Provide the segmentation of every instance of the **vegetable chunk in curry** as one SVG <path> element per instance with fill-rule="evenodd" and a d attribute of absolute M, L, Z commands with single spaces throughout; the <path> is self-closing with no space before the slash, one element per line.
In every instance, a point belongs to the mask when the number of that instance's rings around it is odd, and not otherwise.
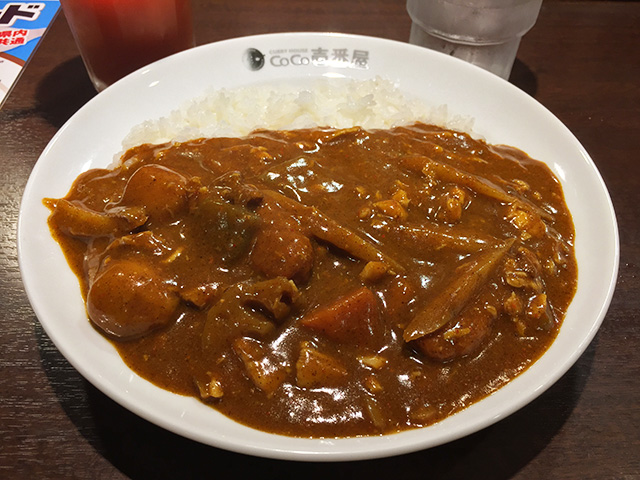
<path fill-rule="evenodd" d="M 139 146 L 128 151 L 116 169 L 87 171 L 76 180 L 65 199 L 44 199 L 51 211 L 49 226 L 81 283 L 90 321 L 113 342 L 125 362 L 138 374 L 166 390 L 197 397 L 239 422 L 267 431 L 296 436 L 335 436 L 374 435 L 430 425 L 482 398 L 520 373 L 545 352 L 555 337 L 576 288 L 577 268 L 573 250 L 574 228 L 558 181 L 544 164 L 511 147 L 489 145 L 463 134 L 422 123 L 390 130 L 336 129 L 323 128 L 291 131 L 257 131 L 245 138 L 211 138 L 173 144 Z"/>

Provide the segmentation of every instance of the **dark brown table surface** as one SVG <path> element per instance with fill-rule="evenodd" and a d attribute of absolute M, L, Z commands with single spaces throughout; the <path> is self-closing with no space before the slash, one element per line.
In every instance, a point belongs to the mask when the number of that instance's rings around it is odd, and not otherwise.
<path fill-rule="evenodd" d="M 312 465 L 254 458 L 218 450 L 174 435 L 133 415 L 94 388 L 74 370 L 46 336 L 28 302 L 19 273 L 15 238 L 20 199 L 31 169 L 54 133 L 94 94 L 63 15 L 59 16 L 0 113 L 0 479 L 97 478 L 396 478 L 640 479 L 640 271 L 639 266 L 640 130 L 640 2 L 545 1 L 538 22 L 522 41 L 511 81 L 541 102 L 564 122 L 590 152 L 611 193 L 620 228 L 621 258 L 617 290 L 601 329 L 585 353 L 561 380 L 525 408 L 495 425 L 447 445 L 399 457 L 362 462 Z M 251 34 L 292 31 L 340 31 L 407 41 L 410 24 L 403 0 L 194 0 L 198 44 Z"/>

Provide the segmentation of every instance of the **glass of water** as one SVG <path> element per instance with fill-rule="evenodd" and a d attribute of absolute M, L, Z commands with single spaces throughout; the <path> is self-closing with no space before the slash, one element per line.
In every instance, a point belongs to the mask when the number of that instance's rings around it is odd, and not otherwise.
<path fill-rule="evenodd" d="M 509 77 L 522 36 L 534 26 L 543 0 L 407 0 L 407 9 L 412 21 L 410 43 L 422 46 L 454 56 L 479 66 L 505 79 Z"/>

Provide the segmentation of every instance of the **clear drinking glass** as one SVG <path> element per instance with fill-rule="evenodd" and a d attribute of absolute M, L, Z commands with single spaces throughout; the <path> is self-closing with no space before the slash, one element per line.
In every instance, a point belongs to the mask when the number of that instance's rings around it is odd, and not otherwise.
<path fill-rule="evenodd" d="M 422 46 L 460 58 L 488 70 L 505 79 L 509 77 L 522 36 L 535 25 L 543 0 L 407 0 L 407 10 L 412 20 L 410 43 Z"/>
<path fill-rule="evenodd" d="M 122 77 L 151 62 L 195 45 L 193 30 L 191 5 L 190 0 L 61 0 L 62 7 L 92 82 L 99 92 Z"/>

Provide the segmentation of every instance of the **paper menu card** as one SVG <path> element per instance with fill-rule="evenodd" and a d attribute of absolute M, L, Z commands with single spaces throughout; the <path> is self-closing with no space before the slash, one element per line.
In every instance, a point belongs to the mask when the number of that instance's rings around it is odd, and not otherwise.
<path fill-rule="evenodd" d="M 60 8 L 60 1 L 44 0 L 46 1 L 0 1 L 0 108 L 33 54 L 48 28 L 53 21 Z"/>

